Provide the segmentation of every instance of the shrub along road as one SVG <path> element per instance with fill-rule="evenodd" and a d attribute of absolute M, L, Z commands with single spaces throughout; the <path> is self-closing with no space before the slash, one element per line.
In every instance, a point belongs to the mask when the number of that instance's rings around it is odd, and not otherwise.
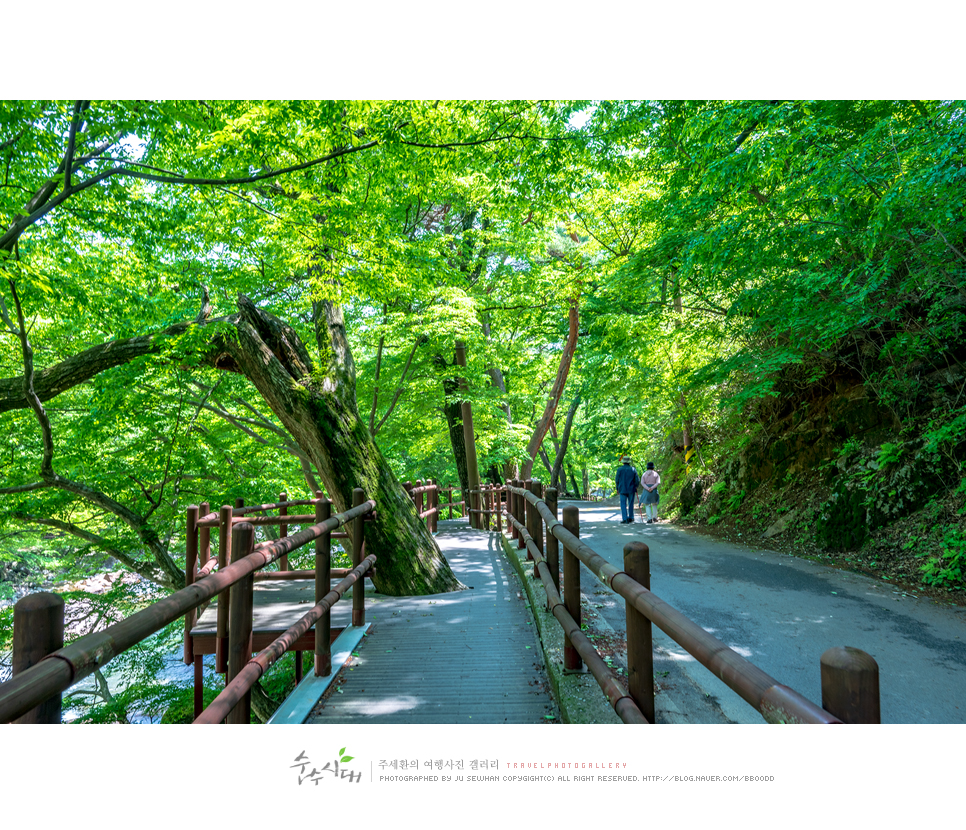
<path fill-rule="evenodd" d="M 820 657 L 829 647 L 850 646 L 869 652 L 879 666 L 882 723 L 966 723 L 966 608 L 941 604 L 898 588 L 889 582 L 844 571 L 771 551 L 734 545 L 683 531 L 666 523 L 622 525 L 618 505 L 606 503 L 580 503 L 581 538 L 615 567 L 622 567 L 624 544 L 643 540 L 650 548 L 651 591 L 776 679 L 821 705 Z M 660 690 L 656 701 L 659 721 L 700 723 L 763 723 L 762 716 L 655 626 L 655 669 Z M 585 621 L 602 640 L 625 638 L 624 602 L 601 584 L 582 566 L 582 591 L 591 614 Z"/>

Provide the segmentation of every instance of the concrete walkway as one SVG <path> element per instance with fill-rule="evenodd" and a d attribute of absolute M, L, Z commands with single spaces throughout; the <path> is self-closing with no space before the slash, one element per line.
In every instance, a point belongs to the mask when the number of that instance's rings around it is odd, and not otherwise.
<path fill-rule="evenodd" d="M 399 724 L 504 723 L 547 723 L 559 721 L 558 711 L 549 690 L 543 658 L 524 591 L 505 558 L 498 533 L 471 530 L 465 519 L 440 521 L 436 540 L 458 578 L 468 590 L 420 597 L 392 597 L 366 592 L 367 622 L 373 626 L 342 672 L 342 680 L 332 687 L 303 722 L 307 723 L 395 723 Z"/>

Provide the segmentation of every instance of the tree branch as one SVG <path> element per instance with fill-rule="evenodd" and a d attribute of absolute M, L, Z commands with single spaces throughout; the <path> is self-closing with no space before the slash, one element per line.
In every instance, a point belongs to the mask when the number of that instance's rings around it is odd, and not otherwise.
<path fill-rule="evenodd" d="M 24 315 L 15 283 L 10 278 L 9 282 L 13 296 L 17 317 L 22 348 L 24 371 L 22 383 L 23 395 L 31 409 L 33 410 L 41 428 L 44 448 L 41 465 L 41 477 L 45 480 L 51 479 L 53 475 L 52 463 L 53 453 L 52 431 L 49 418 L 40 400 L 34 390 L 34 378 L 33 351 L 28 338 Z"/>
<path fill-rule="evenodd" d="M 542 416 L 536 426 L 526 449 L 527 459 L 521 472 L 521 477 L 526 480 L 530 475 L 537 452 L 542 443 L 551 422 L 564 389 L 569 370 L 576 347 L 578 335 L 578 309 L 576 297 L 571 302 L 568 315 L 569 319 L 569 334 L 560 361 L 557 374 Z"/>
<path fill-rule="evenodd" d="M 0 294 L 0 318 L 7 329 L 8 332 L 18 337 L 20 336 L 20 330 L 14 325 L 12 320 L 9 315 L 9 311 L 3 298 Z"/>
<path fill-rule="evenodd" d="M 48 488 L 52 486 L 49 482 L 41 481 L 25 485 L 20 485 L 4 488 L 0 488 L 0 495 L 30 492 L 40 489 Z"/>
<path fill-rule="evenodd" d="M 22 309 L 16 287 L 11 279 L 10 283 L 20 326 L 24 366 L 23 395 L 34 412 L 41 428 L 44 449 L 40 472 L 42 480 L 51 486 L 73 493 L 116 516 L 129 526 L 146 546 L 168 577 L 165 582 L 179 587 L 183 584 L 184 576 L 160 543 L 155 533 L 147 525 L 145 519 L 100 491 L 56 474 L 52 465 L 54 451 L 51 424 L 43 405 L 34 390 L 33 352 L 28 339 Z"/>
<path fill-rule="evenodd" d="M 394 396 L 387 411 L 372 433 L 374 435 L 379 431 L 392 412 L 403 390 L 403 385 L 413 359 L 415 353 L 418 347 L 427 341 L 426 336 L 420 336 L 414 343 L 402 373 L 399 379 Z"/>
<path fill-rule="evenodd" d="M 30 514 L 16 513 L 11 517 L 16 521 L 28 524 L 35 524 L 53 528 L 66 532 L 95 546 L 108 555 L 122 563 L 126 568 L 148 580 L 160 584 L 170 584 L 168 576 L 163 570 L 152 563 L 138 560 L 114 546 L 112 542 L 104 537 L 86 530 L 78 525 L 68 522 L 49 517 L 43 517 Z"/>
<path fill-rule="evenodd" d="M 34 124 L 31 122 L 25 126 L 17 133 L 9 139 L 1 143 L 0 144 L 0 152 L 7 149 L 15 144 L 27 131 Z"/>
<path fill-rule="evenodd" d="M 375 372 L 373 396 L 369 419 L 369 428 L 370 434 L 375 435 L 375 430 L 374 422 L 377 406 L 379 390 L 379 380 L 381 368 L 381 364 L 385 337 L 382 334 L 379 339 Z"/>
<path fill-rule="evenodd" d="M 27 205 L 28 215 L 17 217 L 0 239 L 0 250 L 10 250 L 13 244 L 25 230 L 69 198 L 111 177 L 124 176 L 153 182 L 179 185 L 212 186 L 223 186 L 249 184 L 310 168 L 342 156 L 368 149 L 377 145 L 376 140 L 362 145 L 341 148 L 325 156 L 275 171 L 271 171 L 247 177 L 223 179 L 183 176 L 175 174 L 163 175 L 144 172 L 136 162 L 127 167 L 116 167 L 101 172 L 82 182 L 69 188 L 65 187 L 57 197 L 50 198 L 57 185 L 56 179 L 48 181 Z"/>
<path fill-rule="evenodd" d="M 564 459 L 566 455 L 568 448 L 574 416 L 581 401 L 581 395 L 579 390 L 571 404 L 567 414 L 558 452 L 551 475 L 551 483 L 561 478 Z M 563 476 L 564 482 L 566 483 L 565 476 Z"/>
<path fill-rule="evenodd" d="M 64 169 L 64 185 L 65 189 L 70 189 L 73 169 L 76 139 L 77 132 L 81 127 L 80 114 L 89 107 L 90 103 L 89 101 L 76 100 L 74 106 L 74 110 L 70 126 L 68 140 L 68 146 L 63 165 Z"/>
<path fill-rule="evenodd" d="M 541 136 L 529 134 L 517 134 L 512 133 L 504 135 L 487 137 L 470 141 L 435 143 L 425 143 L 400 139 L 399 143 L 408 146 L 432 149 L 453 149 L 461 147 L 470 147 L 504 141 L 517 140 L 552 141 L 572 141 L 576 139 L 577 135 L 559 136 Z"/>
<path fill-rule="evenodd" d="M 139 357 L 160 352 L 163 342 L 184 333 L 197 323 L 186 322 L 177 324 L 154 334 L 112 341 L 94 346 L 55 365 L 37 372 L 33 380 L 35 396 L 41 402 L 45 402 L 111 368 L 125 364 Z M 0 413 L 17 409 L 24 409 L 31 405 L 23 389 L 24 377 L 0 378 Z M 222 317 L 207 322 L 231 321 L 231 317 Z"/>

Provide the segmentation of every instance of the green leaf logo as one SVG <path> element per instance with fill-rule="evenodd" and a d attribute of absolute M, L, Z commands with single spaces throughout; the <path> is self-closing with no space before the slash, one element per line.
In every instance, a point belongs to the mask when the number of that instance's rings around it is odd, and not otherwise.
<path fill-rule="evenodd" d="M 339 750 L 340 762 L 343 763 L 347 763 L 353 760 L 354 756 L 345 755 L 346 748 L 344 747 Z"/>

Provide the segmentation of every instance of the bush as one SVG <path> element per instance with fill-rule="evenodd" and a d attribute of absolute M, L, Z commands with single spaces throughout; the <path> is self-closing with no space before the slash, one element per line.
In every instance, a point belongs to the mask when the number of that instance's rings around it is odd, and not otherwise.
<path fill-rule="evenodd" d="M 953 528 L 945 531 L 940 546 L 942 551 L 939 556 L 930 557 L 926 563 L 921 568 L 923 575 L 923 580 L 926 584 L 951 590 L 962 590 L 964 586 L 964 576 L 966 576 L 966 535 L 959 528 Z"/>

